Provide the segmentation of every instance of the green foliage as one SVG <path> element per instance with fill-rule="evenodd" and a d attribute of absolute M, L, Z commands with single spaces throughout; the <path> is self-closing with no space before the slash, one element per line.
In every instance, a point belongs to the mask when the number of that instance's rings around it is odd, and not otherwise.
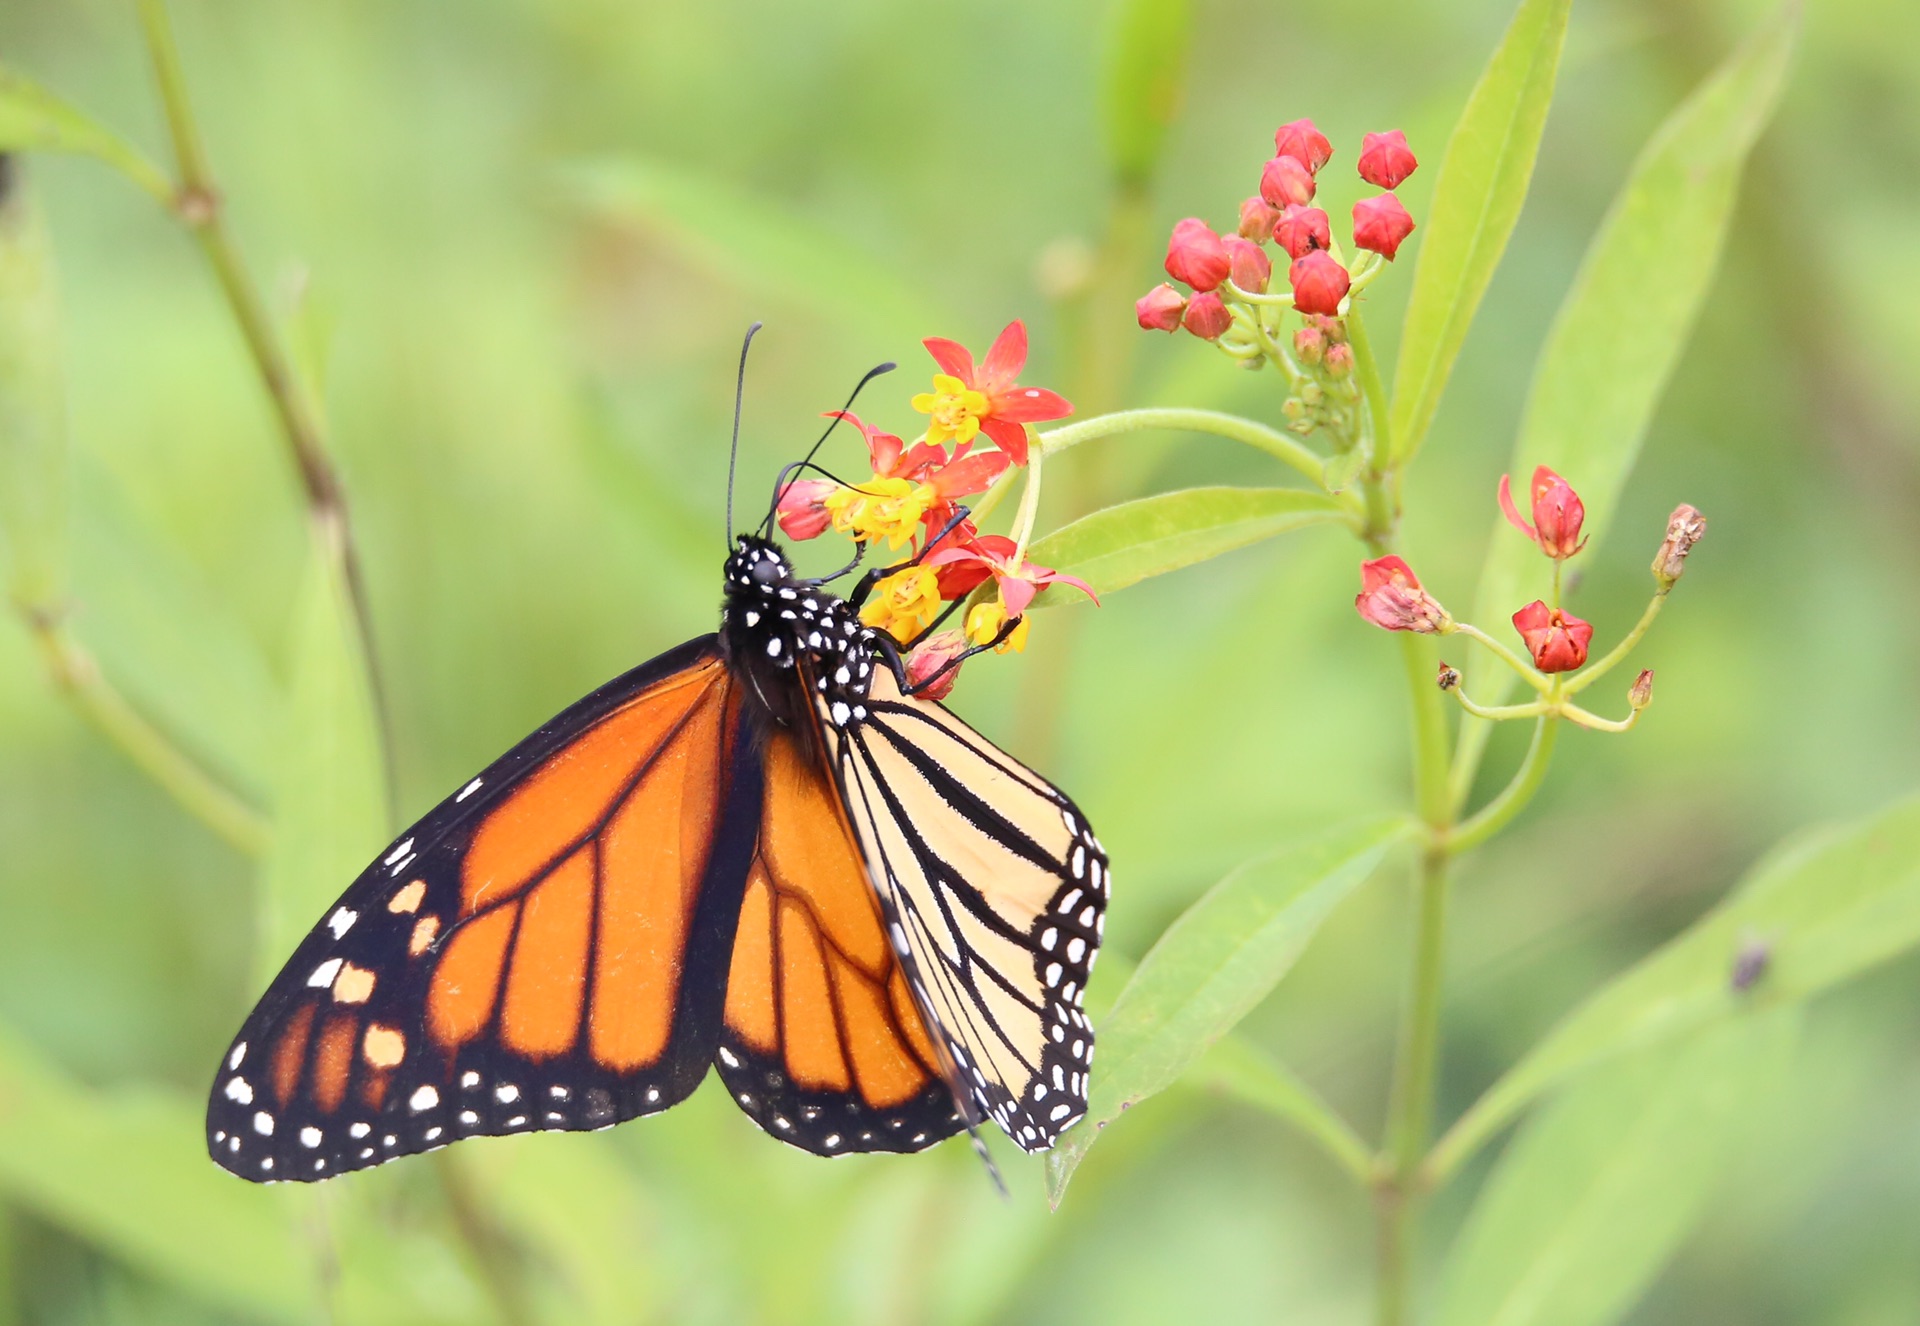
<path fill-rule="evenodd" d="M 162 202 L 170 201 L 173 190 L 162 173 L 124 140 L 33 81 L 0 68 L 0 153 L 33 150 L 66 152 L 90 155 L 117 169 Z"/>
<path fill-rule="evenodd" d="M 0 155 L 0 549 L 11 553 L 4 581 L 16 601 L 46 612 L 58 611 L 67 588 L 68 457 L 63 379 L 60 371 L 58 302 L 50 250 L 44 227 L 23 180 L 21 162 Z M 0 82 L 0 106 L 4 106 L 7 84 Z"/>
<path fill-rule="evenodd" d="M 1031 560 L 1085 579 L 1098 594 L 1110 593 L 1155 576 L 1197 564 L 1298 528 L 1351 521 L 1350 512 L 1333 497 L 1298 489 L 1255 489 L 1218 487 L 1162 493 L 1105 508 L 1036 540 L 1030 552 Z M 1084 600 L 1084 595 L 1049 587 L 1035 603 L 1039 607 Z"/>
<path fill-rule="evenodd" d="M 1046 1160 L 1050 1196 L 1057 1205 L 1072 1175 L 1100 1133 L 1122 1113 L 1172 1084 L 1208 1047 L 1233 1028 L 1275 988 L 1335 906 L 1372 873 L 1389 850 L 1410 835 L 1410 823 L 1400 818 L 1365 822 L 1292 845 L 1242 867 L 1220 881 L 1168 928 L 1144 959 L 1100 1028 L 1100 1067 L 1095 1071 L 1088 1115 L 1065 1134 Z M 1267 1085 L 1269 1096 L 1285 1089 Z M 1306 1108 L 1297 1097 L 1290 1108 Z"/>
<path fill-rule="evenodd" d="M 1553 94 L 1571 5 L 1570 0 L 1523 0 L 1503 39 L 1484 70 L 1448 140 L 1420 248 L 1395 374 L 1391 415 L 1395 453 L 1408 458 L 1419 452 L 1484 293 L 1501 259 L 1526 198 Z"/>
<path fill-rule="evenodd" d="M 1163 156 L 1165 142 L 1184 102 L 1192 24 L 1190 0 L 1116 0 L 1110 22 L 1102 90 L 1105 135 L 1115 175 L 1124 186 L 1141 189 L 1151 180 Z"/>
<path fill-rule="evenodd" d="M 1437 1152 L 1443 1165 L 1454 1164 L 1529 1102 L 1558 1082 L 1608 1057 L 1680 1036 L 1742 1012 L 1751 1002 L 1790 1002 L 1804 999 L 1920 945 L 1920 800 L 1909 799 L 1877 815 L 1807 837 L 1757 869 L 1721 906 L 1598 992 L 1560 1023 L 1469 1110 Z M 1750 945 L 1765 953 L 1765 971 L 1751 990 L 1736 989 L 1732 977 L 1735 963 Z"/>
<path fill-rule="evenodd" d="M 1620 1320 L 1704 1212 L 1717 1180 L 1765 1104 L 1787 1079 L 1801 1025 L 1796 1009 L 1749 1014 L 1684 1042 L 1617 1061 L 1566 1091 L 1516 1138 L 1487 1182 L 1452 1254 L 1435 1320 L 1436 1326 L 1602 1326 Z"/>
<path fill-rule="evenodd" d="M 1799 26 L 1799 5 L 1784 5 L 1669 117 L 1645 148 L 1595 236 L 1541 351 L 1510 467 L 1519 488 L 1539 463 L 1549 465 L 1576 487 L 1585 502 L 1590 554 L 1603 543 L 1660 398 L 1680 358 L 1716 271 L 1748 154 L 1773 113 Z M 1480 621 L 1493 620 L 1543 591 L 1546 572 L 1533 548 L 1496 522 L 1474 609 Z M 1483 680 L 1469 676 L 1468 686 L 1482 702 L 1497 703 L 1507 686 L 1498 668 L 1485 668 Z M 1462 743 L 1470 763 L 1487 734 L 1471 719 Z M 1650 529 L 1643 537 L 1649 559 L 1662 531 Z"/>

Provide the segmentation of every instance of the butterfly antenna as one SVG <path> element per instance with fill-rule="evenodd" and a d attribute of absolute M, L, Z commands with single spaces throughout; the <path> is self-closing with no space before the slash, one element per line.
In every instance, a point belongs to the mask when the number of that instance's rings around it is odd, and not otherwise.
<path fill-rule="evenodd" d="M 795 480 L 784 476 L 791 474 L 796 475 L 812 465 L 813 458 L 841 421 L 839 416 L 848 411 L 866 385 L 874 379 L 894 370 L 898 364 L 888 360 L 867 371 L 855 386 L 846 401 L 802 460 L 784 471 L 782 480 L 776 484 L 774 495 L 762 527 L 763 531 L 770 531 L 780 502 Z"/>
<path fill-rule="evenodd" d="M 746 363 L 753 338 L 764 324 L 756 320 L 748 329 L 744 338 L 738 366 L 727 486 L 725 543 L 731 548 L 734 536 L 733 513 L 733 499 L 742 409 Z"/>

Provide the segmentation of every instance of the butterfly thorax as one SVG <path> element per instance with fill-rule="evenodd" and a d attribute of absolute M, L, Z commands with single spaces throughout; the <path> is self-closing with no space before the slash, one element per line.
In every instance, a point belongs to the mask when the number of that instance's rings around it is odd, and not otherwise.
<path fill-rule="evenodd" d="M 847 602 L 813 582 L 795 577 L 791 563 L 775 544 L 752 535 L 740 535 L 724 569 L 725 592 L 719 636 L 728 665 L 751 684 L 748 688 L 775 722 L 791 727 L 805 727 L 804 707 L 817 701 L 825 720 L 841 728 L 856 725 L 867 719 L 867 700 L 876 666 L 884 666 L 873 630 L 863 625 Z"/>

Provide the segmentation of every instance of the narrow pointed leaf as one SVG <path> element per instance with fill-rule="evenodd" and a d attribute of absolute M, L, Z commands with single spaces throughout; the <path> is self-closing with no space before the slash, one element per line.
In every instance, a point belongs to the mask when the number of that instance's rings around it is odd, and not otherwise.
<path fill-rule="evenodd" d="M 1717 1180 L 1742 1141 L 1747 1127 L 1789 1072 L 1801 1022 L 1795 1008 L 1753 1014 L 1679 1043 L 1621 1060 L 1574 1085 L 1528 1126 L 1504 1155 L 1477 1201 L 1445 1272 L 1436 1326 L 1607 1326 L 1626 1314 L 1703 1214 Z"/>
<path fill-rule="evenodd" d="M 1549 465 L 1577 488 L 1585 504 L 1589 560 L 1602 545 L 1659 400 L 1684 348 L 1713 278 L 1738 196 L 1743 167 L 1778 98 L 1798 28 L 1799 5 L 1792 2 L 1776 12 L 1668 118 L 1644 149 L 1593 241 L 1553 325 L 1535 371 L 1511 466 L 1518 487 L 1539 463 Z M 1474 616 L 1483 626 L 1502 622 L 1520 605 L 1545 593 L 1549 569 L 1535 548 L 1496 518 Z M 1497 703 L 1509 688 L 1504 669 L 1488 666 L 1469 674 L 1468 684 L 1483 703 Z M 1486 742 L 1486 723 L 1469 718 L 1463 724 L 1463 745 L 1470 760 Z M 1640 530 L 1649 559 L 1664 531 Z"/>
<path fill-rule="evenodd" d="M 1402 458 L 1414 455 L 1424 440 L 1465 337 L 1523 207 L 1556 82 L 1571 0 L 1524 0 L 1477 83 L 1448 142 L 1423 234 L 1396 367 L 1391 417 L 1395 450 Z"/>
<path fill-rule="evenodd" d="M 381 746 L 362 644 L 347 591 L 339 541 L 326 526 L 316 526 L 306 577 L 294 617 L 293 672 L 274 807 L 273 840 L 265 867 L 265 966 L 276 967 L 374 855 L 387 837 L 386 797 Z"/>
<path fill-rule="evenodd" d="M 1261 489 L 1214 487 L 1163 493 L 1096 511 L 1034 542 L 1027 554 L 1032 561 L 1085 579 L 1099 595 L 1121 589 L 1147 578 L 1190 566 L 1304 526 L 1342 522 L 1349 518 L 1343 505 L 1325 494 L 1286 488 Z M 1039 607 L 1085 600 L 1085 596 L 1051 588 L 1036 601 Z"/>
<path fill-rule="evenodd" d="M 1087 1117 L 1066 1132 L 1047 1159 L 1049 1198 L 1057 1206 L 1072 1174 L 1101 1131 L 1126 1110 L 1165 1089 L 1274 989 L 1334 907 L 1371 874 L 1388 851 L 1413 832 L 1409 821 L 1398 817 L 1360 822 L 1254 860 L 1232 872 L 1184 912 L 1151 949 L 1101 1024 Z"/>
<path fill-rule="evenodd" d="M 0 69 L 0 153 L 34 150 L 88 154 L 118 169 L 162 203 L 170 203 L 173 191 L 165 175 L 127 142 L 60 98 L 24 77 Z"/>
<path fill-rule="evenodd" d="M 1316 1142 L 1361 1183 L 1368 1183 L 1372 1160 L 1369 1149 L 1348 1124 L 1315 1091 L 1282 1062 L 1246 1038 L 1230 1034 L 1217 1042 L 1194 1066 L 1184 1080 L 1195 1086 L 1211 1089 L 1286 1122 Z"/>
<path fill-rule="evenodd" d="M 1435 1152 L 1435 1166 L 1449 1171 L 1539 1095 L 1572 1075 L 1622 1052 L 1655 1045 L 1737 1015 L 1754 1003 L 1797 1003 L 1920 944 L 1920 797 L 1911 797 L 1871 817 L 1807 837 L 1758 867 L 1721 906 L 1596 993 L 1559 1023 L 1532 1051 L 1493 1085 L 1444 1138 Z M 1746 990 L 1735 988 L 1735 964 L 1764 953 L 1764 969 Z"/>

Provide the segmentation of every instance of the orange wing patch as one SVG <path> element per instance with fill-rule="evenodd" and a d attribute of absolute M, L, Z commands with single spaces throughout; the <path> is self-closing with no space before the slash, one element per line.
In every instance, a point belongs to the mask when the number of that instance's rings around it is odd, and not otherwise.
<path fill-rule="evenodd" d="M 441 952 L 427 997 L 427 1025 L 440 1046 L 451 1053 L 496 1027 L 505 1047 L 537 1063 L 571 1052 L 585 1032 L 592 1057 L 602 1068 L 623 1073 L 657 1062 L 671 1039 L 684 952 L 721 799 L 727 716 L 722 666 L 717 662 L 685 672 L 617 709 L 535 771 L 476 830 L 461 867 L 461 916 L 442 932 L 440 918 L 423 914 L 414 926 L 415 949 Z M 420 904 L 403 889 L 404 913 Z"/>
<path fill-rule="evenodd" d="M 749 880 L 733 950 L 725 1011 L 729 1037 L 772 1078 L 798 1089 L 791 1103 L 782 1104 L 778 1093 L 758 1092 L 731 1051 L 721 1050 L 721 1067 L 742 1107 L 778 1137 L 823 1152 L 877 1148 L 873 1133 L 890 1110 L 911 1127 L 885 1137 L 890 1149 L 916 1149 L 936 1127 L 947 1136 L 951 1100 L 937 1068 L 938 1058 L 886 937 L 882 913 L 830 783 L 812 767 L 795 739 L 781 733 L 770 740 L 765 757 L 765 797 L 759 851 Z"/>

